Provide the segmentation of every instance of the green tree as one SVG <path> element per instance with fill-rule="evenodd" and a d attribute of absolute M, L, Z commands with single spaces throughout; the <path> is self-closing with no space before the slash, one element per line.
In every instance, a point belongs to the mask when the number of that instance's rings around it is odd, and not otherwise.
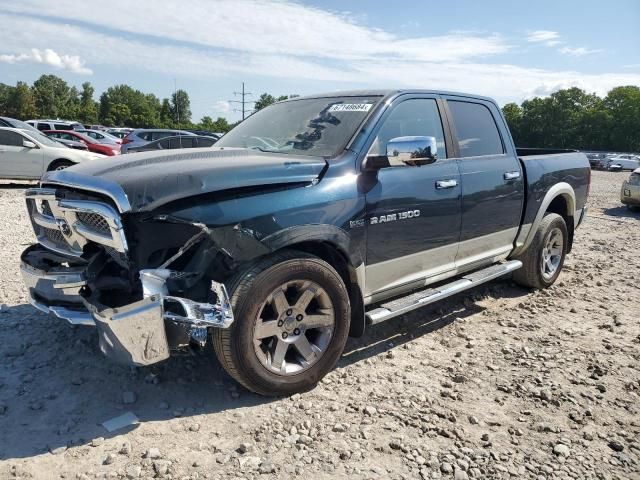
<path fill-rule="evenodd" d="M 192 113 L 190 109 L 190 101 L 188 93 L 184 90 L 179 89 L 171 95 L 170 110 L 170 116 L 172 121 L 176 127 L 190 125 Z"/>
<path fill-rule="evenodd" d="M 80 104 L 77 119 L 86 124 L 98 123 L 98 103 L 93 98 L 95 90 L 89 81 L 82 84 L 82 90 L 80 94 Z"/>
<path fill-rule="evenodd" d="M 75 87 L 71 87 L 62 79 L 54 75 L 43 75 L 34 82 L 32 89 L 33 96 L 38 116 L 42 117 L 59 118 L 74 118 L 77 113 L 79 104 L 79 92 Z"/>
<path fill-rule="evenodd" d="M 214 122 L 210 116 L 204 116 L 201 120 L 199 124 L 197 125 L 198 129 L 207 130 L 212 132 L 216 132 L 225 133 L 229 131 L 231 127 L 226 119 L 222 117 L 218 117 Z"/>
<path fill-rule="evenodd" d="M 613 149 L 621 151 L 631 151 L 636 152 L 640 151 L 640 87 L 636 86 L 621 86 L 611 90 L 604 99 L 603 103 L 610 117 L 610 143 Z"/>
<path fill-rule="evenodd" d="M 267 93 L 263 93 L 255 103 L 254 108 L 254 112 L 262 109 L 274 103 L 285 100 L 291 98 L 299 96 L 294 94 L 292 95 L 282 95 L 278 97 L 274 97 L 273 95 Z"/>
<path fill-rule="evenodd" d="M 172 127 L 171 112 L 171 105 L 169 99 L 165 98 L 161 102 L 160 117 L 160 123 L 162 127 Z"/>
<path fill-rule="evenodd" d="M 7 116 L 26 120 L 36 117 L 37 111 L 31 89 L 27 83 L 19 81 L 11 90 L 6 101 L 5 111 Z"/>
<path fill-rule="evenodd" d="M 127 126 L 139 128 L 144 128 L 157 127 L 160 123 L 160 112 L 161 106 L 160 101 L 154 94 L 146 94 L 127 85 L 117 85 L 107 89 L 100 97 L 99 120 L 108 125 Z"/>

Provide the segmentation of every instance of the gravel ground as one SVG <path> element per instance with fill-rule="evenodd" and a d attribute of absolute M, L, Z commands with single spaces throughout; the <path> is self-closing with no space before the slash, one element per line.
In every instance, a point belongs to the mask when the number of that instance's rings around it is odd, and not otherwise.
<path fill-rule="evenodd" d="M 363 339 L 351 340 L 338 366 L 313 392 L 282 399 L 263 399 L 236 386 L 209 354 L 177 357 L 155 368 L 130 369 L 111 364 L 99 352 L 91 327 L 72 327 L 28 307 L 19 276 L 18 254 L 33 238 L 22 200 L 24 185 L 0 185 L 0 244 L 3 250 L 0 265 L 0 377 L 0 478 L 162 478 L 183 479 L 325 477 L 400 479 L 441 478 L 640 479 L 640 301 L 640 255 L 640 214 L 632 214 L 619 204 L 619 186 L 628 173 L 594 172 L 589 218 L 576 235 L 575 246 L 555 287 L 531 293 L 505 279 L 370 329 Z M 141 423 L 109 434 L 100 423 L 131 410 Z"/>

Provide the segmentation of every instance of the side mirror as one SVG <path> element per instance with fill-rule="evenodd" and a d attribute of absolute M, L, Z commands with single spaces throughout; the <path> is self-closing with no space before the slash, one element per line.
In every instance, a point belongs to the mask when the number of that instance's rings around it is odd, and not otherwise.
<path fill-rule="evenodd" d="M 27 140 L 23 140 L 23 147 L 28 148 L 37 148 L 37 146 L 34 142 Z"/>
<path fill-rule="evenodd" d="M 407 136 L 403 137 L 397 137 L 390 140 L 387 144 L 387 156 L 390 166 L 423 165 L 435 162 L 437 159 L 437 143 L 435 137 L 427 136 Z"/>

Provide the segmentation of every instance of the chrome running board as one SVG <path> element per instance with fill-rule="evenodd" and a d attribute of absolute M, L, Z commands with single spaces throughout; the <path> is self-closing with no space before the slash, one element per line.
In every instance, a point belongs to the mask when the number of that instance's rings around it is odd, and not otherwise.
<path fill-rule="evenodd" d="M 438 301 L 463 291 L 477 286 L 510 273 L 522 267 L 522 262 L 518 260 L 512 260 L 469 273 L 450 283 L 435 287 L 431 287 L 382 304 L 376 308 L 365 312 L 367 324 L 376 324 L 404 314 L 416 309 Z"/>

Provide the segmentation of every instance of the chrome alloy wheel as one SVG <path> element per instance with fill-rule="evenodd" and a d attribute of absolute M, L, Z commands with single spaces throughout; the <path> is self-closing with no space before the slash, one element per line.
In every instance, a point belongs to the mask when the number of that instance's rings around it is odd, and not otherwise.
<path fill-rule="evenodd" d="M 560 265 L 562 257 L 564 241 L 562 231 L 558 228 L 553 228 L 548 234 L 542 250 L 541 261 L 541 269 L 542 275 L 545 280 L 551 279 L 556 273 Z"/>
<path fill-rule="evenodd" d="M 305 280 L 292 280 L 282 285 L 271 293 L 262 305 L 255 323 L 253 336 L 254 350 L 261 363 L 267 370 L 280 375 L 293 375 L 304 371 L 316 363 L 323 355 L 328 347 L 333 334 L 335 321 L 333 305 L 329 296 L 324 289 L 314 282 Z"/>

